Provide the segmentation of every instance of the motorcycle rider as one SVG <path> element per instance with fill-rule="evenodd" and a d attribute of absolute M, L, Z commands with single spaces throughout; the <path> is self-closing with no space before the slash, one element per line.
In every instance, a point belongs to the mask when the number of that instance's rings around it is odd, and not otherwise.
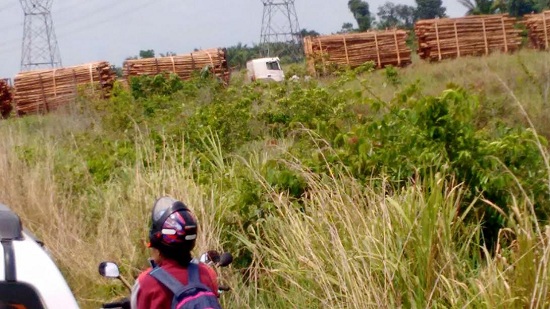
<path fill-rule="evenodd" d="M 155 201 L 152 212 L 152 222 L 149 234 L 149 247 L 151 251 L 152 264 L 162 268 L 183 284 L 188 284 L 188 277 L 187 266 L 193 262 L 191 252 L 195 245 L 198 230 L 197 221 L 187 206 L 182 202 L 169 197 L 161 197 Z M 153 268 L 151 267 L 141 273 L 132 289 L 131 304 L 131 309 L 171 308 L 173 293 L 149 274 Z M 204 263 L 199 263 L 200 281 L 210 289 L 218 297 L 218 289 L 217 276 L 214 270 Z"/>

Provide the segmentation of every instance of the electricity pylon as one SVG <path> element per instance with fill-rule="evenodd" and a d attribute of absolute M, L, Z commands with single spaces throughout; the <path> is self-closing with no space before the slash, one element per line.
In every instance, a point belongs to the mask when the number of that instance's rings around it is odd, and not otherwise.
<path fill-rule="evenodd" d="M 24 13 L 24 25 L 21 60 L 21 70 L 25 71 L 42 68 L 53 68 L 62 66 L 61 58 L 59 49 L 55 34 L 51 13 L 51 8 L 53 0 L 20 0 Z"/>
<path fill-rule="evenodd" d="M 297 15 L 294 4 L 296 0 L 262 0 L 264 7 L 260 42 L 261 52 L 263 56 L 277 56 L 286 55 L 295 61 L 303 58 L 302 38 L 300 32 L 300 28 Z"/>

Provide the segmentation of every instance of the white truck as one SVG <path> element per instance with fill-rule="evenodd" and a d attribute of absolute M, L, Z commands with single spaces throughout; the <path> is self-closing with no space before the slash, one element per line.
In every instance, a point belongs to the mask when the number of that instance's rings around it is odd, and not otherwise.
<path fill-rule="evenodd" d="M 277 57 L 269 57 L 267 58 L 260 58 L 251 60 L 247 62 L 247 76 L 250 81 L 264 80 L 268 81 L 270 80 L 278 82 L 284 81 L 285 77 L 284 73 L 280 65 L 280 59 Z"/>
<path fill-rule="evenodd" d="M 55 308 L 78 309 L 78 304 L 62 274 L 45 248 L 42 242 L 36 239 L 32 233 L 23 227 L 19 216 L 4 205 L 0 203 L 0 257 L 4 256 L 3 263 L 0 259 L 0 308 L 22 308 L 45 309 Z"/>

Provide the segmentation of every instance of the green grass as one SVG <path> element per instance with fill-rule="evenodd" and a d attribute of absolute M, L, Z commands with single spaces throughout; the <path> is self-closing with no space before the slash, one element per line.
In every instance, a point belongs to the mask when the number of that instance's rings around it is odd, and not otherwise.
<path fill-rule="evenodd" d="M 434 64 L 417 61 L 397 73 L 381 70 L 347 78 L 323 78 L 315 89 L 304 83 L 301 90 L 263 86 L 248 87 L 236 79 L 234 88 L 224 91 L 205 85 L 185 88 L 170 96 L 153 96 L 142 101 L 130 99 L 124 91 L 113 101 L 100 103 L 82 99 L 77 108 L 45 116 L 36 116 L 0 121 L 0 201 L 19 211 L 26 225 L 45 241 L 83 308 L 97 308 L 100 303 L 127 294 L 120 283 L 100 278 L 96 265 L 105 259 L 119 262 L 126 277 L 133 279 L 146 264 L 147 251 L 144 245 L 151 206 L 157 196 L 167 193 L 188 203 L 201 220 L 197 254 L 205 249 L 232 250 L 237 259 L 235 265 L 223 270 L 222 279 L 235 289 L 221 297 L 227 308 L 547 308 L 550 303 L 549 287 L 550 227 L 534 214 L 537 202 L 520 172 L 546 175 L 536 181 L 538 186 L 550 188 L 549 170 L 515 172 L 511 179 L 519 184 L 509 188 L 511 198 L 504 208 L 478 194 L 472 201 L 467 184 L 451 175 L 439 172 L 411 175 L 407 182 L 393 183 L 387 173 L 357 176 L 332 156 L 343 158 L 345 154 L 330 138 L 336 129 L 346 132 L 363 119 L 355 114 L 343 116 L 348 105 L 366 117 L 377 116 L 371 104 L 377 100 L 401 102 L 397 98 L 417 80 L 422 86 L 422 93 L 409 96 L 408 105 L 424 97 L 440 95 L 449 83 L 460 85 L 479 97 L 480 113 L 474 118 L 478 127 L 490 130 L 495 119 L 513 126 L 532 127 L 543 136 L 550 137 L 547 118 L 550 81 L 550 53 L 522 51 L 514 55 L 495 55 L 485 58 L 467 58 Z M 482 221 L 474 215 L 479 204 L 494 208 L 506 219 L 493 252 L 480 245 Z M 286 125 L 263 122 L 265 117 L 294 117 L 303 121 Z M 541 143 L 537 154 L 547 163 L 548 149 Z"/>

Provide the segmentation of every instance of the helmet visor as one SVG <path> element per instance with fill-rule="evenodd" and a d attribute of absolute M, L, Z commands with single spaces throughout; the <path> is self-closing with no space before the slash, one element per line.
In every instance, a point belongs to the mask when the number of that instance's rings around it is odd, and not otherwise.
<path fill-rule="evenodd" d="M 171 210 L 172 207 L 176 201 L 175 199 L 168 197 L 162 197 L 157 200 L 154 205 L 153 210 L 152 216 L 153 222 L 158 222 L 158 221 L 167 211 Z"/>

